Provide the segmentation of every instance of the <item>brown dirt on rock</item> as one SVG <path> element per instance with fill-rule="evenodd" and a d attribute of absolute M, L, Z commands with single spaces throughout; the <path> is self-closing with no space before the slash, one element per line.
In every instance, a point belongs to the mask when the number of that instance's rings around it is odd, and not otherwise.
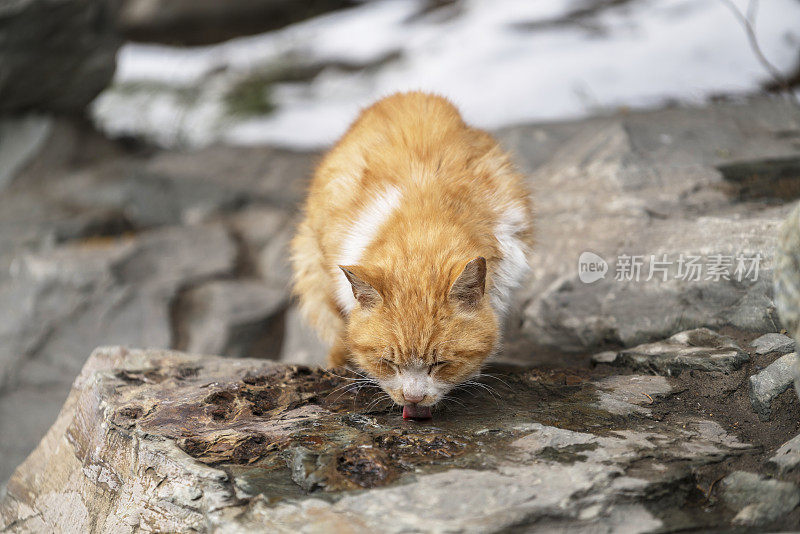
<path fill-rule="evenodd" d="M 343 451 L 336 459 L 336 470 L 350 481 L 363 488 L 370 488 L 385 485 L 398 477 L 397 467 L 393 466 L 384 452 L 372 447 L 352 447 Z"/>

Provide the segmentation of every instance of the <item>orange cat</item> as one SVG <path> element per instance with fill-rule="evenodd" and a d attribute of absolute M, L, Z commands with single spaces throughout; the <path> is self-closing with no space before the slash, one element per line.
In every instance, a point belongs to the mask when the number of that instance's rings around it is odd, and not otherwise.
<path fill-rule="evenodd" d="M 334 366 L 352 362 L 375 379 L 409 417 L 430 417 L 430 408 L 451 389 L 478 372 L 483 361 L 498 348 L 501 321 L 511 295 L 528 270 L 527 255 L 531 247 L 532 221 L 529 193 L 506 155 L 488 133 L 466 126 L 456 108 L 442 97 L 416 92 L 391 95 L 366 109 L 319 165 L 310 188 L 303 220 L 291 245 L 295 288 L 303 314 L 332 347 L 328 361 Z"/>

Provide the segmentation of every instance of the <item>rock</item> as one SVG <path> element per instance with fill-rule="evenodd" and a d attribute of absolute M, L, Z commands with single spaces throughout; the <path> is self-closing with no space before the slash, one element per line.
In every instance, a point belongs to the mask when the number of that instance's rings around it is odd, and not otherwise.
<path fill-rule="evenodd" d="M 775 283 L 776 304 L 779 311 L 781 320 L 790 336 L 800 343 L 800 202 L 781 226 L 778 250 L 776 254 Z"/>
<path fill-rule="evenodd" d="M 618 354 L 614 351 L 604 351 L 599 353 L 593 354 L 591 358 L 592 363 L 596 365 L 601 364 L 612 364 L 616 361 Z"/>
<path fill-rule="evenodd" d="M 130 40 L 186 45 L 196 45 L 209 44 L 241 36 L 269 31 L 331 11 L 356 5 L 352 0 L 316 0 L 299 5 L 289 0 L 233 0 L 225 3 L 224 7 L 213 0 L 125 0 L 122 4 L 119 22 L 122 31 Z"/>
<path fill-rule="evenodd" d="M 280 360 L 287 363 L 295 363 L 307 365 L 326 365 L 329 348 L 324 345 L 315 332 L 302 317 L 297 306 L 292 305 L 286 313 L 286 324 L 285 339 Z"/>
<path fill-rule="evenodd" d="M 97 518 L 96 531 L 128 521 L 141 529 L 241 531 L 363 525 L 365 530 L 425 531 L 426 522 L 441 530 L 541 529 L 612 532 L 672 525 L 697 485 L 709 487 L 701 466 L 747 452 L 762 462 L 770 456 L 737 441 L 716 422 L 697 415 L 731 417 L 726 407 L 701 405 L 721 391 L 733 393 L 731 410 L 742 411 L 742 351 L 715 334 L 693 339 L 658 341 L 689 328 L 728 325 L 765 333 L 781 329 L 773 308 L 771 283 L 780 277 L 774 230 L 791 209 L 774 180 L 798 158 L 793 139 L 774 133 L 797 130 L 796 112 L 774 101 L 716 105 L 707 110 L 675 110 L 508 129 L 500 134 L 536 180 L 541 229 L 532 282 L 517 295 L 521 307 L 509 313 L 505 361 L 548 363 L 562 370 L 516 368 L 485 379 L 499 399 L 459 391 L 429 426 L 403 422 L 366 385 L 357 398 L 346 390 L 354 376 L 254 360 L 224 360 L 136 350 L 76 385 L 74 395 L 91 397 L 90 417 L 63 415 L 100 440 L 109 438 L 101 462 L 75 453 L 74 439 L 51 438 L 31 458 L 53 457 L 51 465 L 30 476 L 1 507 L 33 530 L 50 531 L 61 513 Z M 197 151 L 170 152 L 85 141 L 54 122 L 47 146 L 0 194 L 0 405 L 0 440 L 0 478 L 5 478 L 47 428 L 90 349 L 102 342 L 273 357 L 280 342 L 280 362 L 324 363 L 327 352 L 287 298 L 286 244 L 315 154 L 263 148 L 212 147 Z M 604 281 L 581 283 L 574 263 L 588 249 L 611 261 L 620 254 L 763 252 L 758 280 L 616 282 L 613 262 Z M 202 386 L 209 403 L 195 390 L 177 420 L 211 424 L 209 432 L 180 433 L 171 423 L 149 428 L 144 420 L 162 413 L 164 406 L 119 427 L 105 416 L 133 402 L 164 398 Z M 623 365 L 621 353 L 654 340 L 662 352 L 639 354 L 641 374 L 608 377 L 609 368 L 583 369 L 586 356 L 610 347 L 634 347 L 594 356 L 595 362 Z M 447 501 L 445 483 L 470 489 L 470 509 L 460 515 L 425 505 Z M 767 429 L 777 444 L 787 440 L 785 424 L 772 429 L 751 417 L 741 435 L 758 436 Z M 33 479 L 64 489 L 67 477 L 76 485 L 44 497 L 32 489 L 27 504 L 19 505 L 20 487 L 34 488 Z M 280 378 L 292 409 L 263 415 Z M 717 528 L 718 513 L 686 518 L 684 530 Z M 730 375 L 697 382 L 678 369 L 703 368 Z M 740 175 L 756 168 L 767 177 L 745 189 Z M 672 377 L 651 376 L 646 357 Z M 260 371 L 283 370 L 260 386 Z M 120 484 L 116 494 L 89 477 Z M 732 147 L 732 155 L 721 155 L 719 144 Z M 421 516 L 404 515 L 400 502 Z M 257 434 L 270 431 L 267 444 Z"/>
<path fill-rule="evenodd" d="M 26 424 L 30 431 L 8 438 L 10 450 L 31 449 L 38 438 L 22 443 L 22 436 L 42 435 L 57 413 L 73 379 L 83 365 L 88 351 L 95 345 L 116 341 L 133 346 L 169 347 L 175 336 L 172 327 L 172 305 L 182 289 L 234 271 L 237 249 L 225 230 L 219 225 L 203 226 L 157 230 L 132 237 L 117 239 L 95 239 L 56 247 L 49 251 L 23 254 L 14 264 L 15 277 L 0 283 L 0 309 L 9 319 L 0 323 L 0 404 L 11 402 L 16 391 L 47 390 L 49 394 L 40 396 L 35 416 Z M 20 457 L 12 458 L 5 449 L 0 451 L 0 478 L 8 476 Z M 11 439 L 20 439 L 18 446 L 11 443 Z"/>
<path fill-rule="evenodd" d="M 14 400 L 16 391 L 48 390 L 19 432 L 6 435 L 0 442 L 0 479 L 5 479 L 36 442 L 58 412 L 71 381 L 90 349 L 106 342 L 188 349 L 178 309 L 186 296 L 212 279 L 261 279 L 271 294 L 270 307 L 281 292 L 284 302 L 271 314 L 252 299 L 250 311 L 266 313 L 265 331 L 248 322 L 242 330 L 232 323 L 229 340 L 192 350 L 234 354 L 278 354 L 282 342 L 285 300 L 290 293 L 284 243 L 293 230 L 291 214 L 304 189 L 304 178 L 313 166 L 313 155 L 263 147 L 247 149 L 211 148 L 187 154 L 127 150 L 70 120 L 54 119 L 45 146 L 0 194 L 0 312 L 6 319 L 0 323 L 0 405 Z M 0 408 L 10 422 L 17 412 L 13 405 Z M 220 297 L 215 299 L 215 310 L 225 311 Z M 324 361 L 326 349 L 320 349 L 318 361 Z"/>
<path fill-rule="evenodd" d="M 738 511 L 733 520 L 734 524 L 754 526 L 772 522 L 789 513 L 800 503 L 800 490 L 792 483 L 770 479 L 757 474 L 740 471 L 736 471 L 725 477 L 721 482 L 721 495 L 724 502 L 732 508 Z"/>
<path fill-rule="evenodd" d="M 231 357 L 248 357 L 278 359 L 283 339 L 284 323 L 282 316 L 288 303 L 285 291 L 274 289 L 259 281 L 231 281 L 210 282 L 191 289 L 183 294 L 179 306 L 179 331 L 187 337 L 185 343 L 179 342 L 178 347 L 185 346 L 188 351 L 201 354 L 219 354 Z"/>
<path fill-rule="evenodd" d="M 784 474 L 795 470 L 800 463 L 800 434 L 782 445 L 769 460 L 768 463 L 776 468 L 779 474 Z"/>
<path fill-rule="evenodd" d="M 52 121 L 49 117 L 33 116 L 0 119 L 0 192 L 13 180 L 19 170 L 26 165 L 44 145 L 52 126 Z"/>
<path fill-rule="evenodd" d="M 779 168 L 792 169 L 800 154 L 800 147 L 776 139 L 774 133 L 782 128 L 798 129 L 800 113 L 786 105 L 715 105 L 715 127 L 698 133 L 697 126 L 710 119 L 697 110 L 671 110 L 548 127 L 531 125 L 501 131 L 500 139 L 513 151 L 535 185 L 538 229 L 532 264 L 534 272 L 526 292 L 522 333 L 529 344 L 577 352 L 595 352 L 611 345 L 630 346 L 663 339 L 683 330 L 701 327 L 717 328 L 726 325 L 762 333 L 778 331 L 779 325 L 773 302 L 772 273 L 778 226 L 788 212 L 793 188 L 762 190 L 763 196 L 742 202 L 734 172 L 724 165 L 735 162 L 775 160 L 769 176 L 780 175 Z M 762 254 L 758 277 L 706 280 L 711 255 L 730 256 Z M 581 254 L 588 251 L 597 254 L 609 264 L 605 278 L 590 284 L 581 283 L 576 265 Z M 640 281 L 616 280 L 621 255 L 644 257 Z M 699 255 L 703 270 L 699 281 L 677 278 L 678 260 Z M 665 282 L 657 271 L 648 283 L 650 255 L 660 260 L 665 253 L 670 264 Z M 520 359 L 535 353 L 528 348 L 517 353 Z M 721 152 L 721 145 L 737 148 Z"/>
<path fill-rule="evenodd" d="M 467 395 L 437 413 L 433 424 L 406 423 L 396 409 L 380 404 L 380 397 L 351 387 L 352 373 L 257 360 L 204 357 L 158 350 L 143 351 L 109 347 L 96 350 L 82 369 L 59 416 L 41 443 L 13 475 L 0 502 L 0 530 L 56 531 L 66 522 L 77 531 L 132 532 L 137 530 L 230 532 L 353 529 L 357 531 L 405 532 L 440 531 L 491 532 L 547 526 L 557 530 L 612 532 L 658 528 L 692 496 L 691 484 L 680 484 L 698 467 L 752 450 L 712 421 L 679 417 L 659 422 L 633 414 L 617 415 L 590 404 L 595 388 L 618 390 L 616 382 L 569 384 L 537 369 L 502 375 L 514 387 L 498 393 L 504 409 L 487 409 L 483 400 Z M 643 377 L 647 391 L 663 391 L 663 377 Z M 711 526 L 708 518 L 698 517 L 689 527 L 702 530 Z M 669 487 L 670 499 L 653 501 L 652 495 Z"/>
<path fill-rule="evenodd" d="M 0 114 L 18 113 L 31 110 L 80 115 L 89 102 L 109 83 L 114 72 L 116 53 L 121 41 L 115 30 L 115 3 L 107 0 L 67 0 L 54 3 L 47 0 L 20 0 L 6 3 L 0 8 L 0 64 L 4 65 L 0 78 Z"/>
<path fill-rule="evenodd" d="M 760 273 L 759 281 L 739 283 L 729 281 L 713 282 L 709 281 L 685 282 L 678 280 L 651 283 L 620 282 L 610 277 L 590 285 L 579 282 L 577 275 L 569 275 L 557 280 L 529 303 L 524 312 L 523 332 L 530 341 L 569 351 L 582 351 L 611 343 L 629 346 L 667 337 L 688 327 L 717 327 L 731 325 L 741 329 L 761 332 L 774 330 L 777 320 L 773 312 L 771 271 L 767 269 Z M 738 224 L 736 232 L 763 232 L 765 236 L 774 233 L 778 222 L 772 221 L 768 223 Z M 677 227 L 676 232 L 680 233 L 696 231 Z M 771 247 L 765 244 L 753 246 L 747 250 L 758 250 L 758 246 Z M 719 231 L 730 224 L 720 221 Z M 649 242 L 658 243 L 660 238 L 651 238 Z M 666 253 L 678 259 L 679 253 Z"/>
<path fill-rule="evenodd" d="M 778 250 L 776 252 L 775 285 L 776 305 L 779 311 L 781 320 L 789 334 L 800 346 L 800 204 L 798 204 L 783 224 L 780 233 Z M 800 361 L 793 368 L 794 379 L 796 392 L 800 397 Z"/>
<path fill-rule="evenodd" d="M 750 377 L 750 397 L 753 408 L 760 418 L 765 421 L 769 419 L 771 412 L 771 404 L 774 399 L 789 388 L 794 380 L 794 369 L 798 364 L 798 353 L 791 353 L 780 357 L 756 375 Z"/>
<path fill-rule="evenodd" d="M 296 227 L 296 223 L 293 217 L 285 210 L 273 207 L 260 206 L 245 209 L 232 216 L 230 220 L 231 226 L 244 244 L 248 255 L 244 260 L 247 264 L 247 268 L 270 285 L 277 288 L 282 288 L 288 293 L 291 286 L 291 268 L 288 261 L 289 255 L 288 244 L 294 234 Z"/>
<path fill-rule="evenodd" d="M 200 150 L 172 151 L 161 151 L 149 160 L 141 173 L 164 177 L 173 182 L 190 184 L 208 184 L 246 194 L 249 204 L 259 200 L 270 206 L 294 209 L 305 196 L 307 181 L 312 174 L 318 153 L 297 151 L 264 146 L 250 147 L 212 146 Z"/>
<path fill-rule="evenodd" d="M 624 375 L 626 376 L 614 376 L 599 380 L 597 385 L 601 388 L 598 405 L 603 409 L 616 414 L 625 414 L 634 413 L 649 414 L 650 410 L 641 406 L 653 404 L 656 398 L 667 395 L 671 392 L 671 387 L 665 378 L 661 376 Z"/>
<path fill-rule="evenodd" d="M 762 355 L 774 352 L 781 354 L 786 354 L 795 351 L 795 341 L 787 336 L 777 333 L 769 333 L 761 336 L 752 342 L 751 346 L 756 349 L 756 354 Z"/>
<path fill-rule="evenodd" d="M 749 355 L 738 346 L 731 338 L 721 335 L 706 328 L 701 328 L 677 333 L 664 341 L 640 345 L 636 347 L 618 352 L 613 360 L 607 357 L 608 363 L 619 366 L 624 366 L 639 371 L 645 371 L 665 375 L 678 375 L 685 370 L 696 370 L 728 373 L 738 369 L 749 359 Z"/>
<path fill-rule="evenodd" d="M 205 149 L 184 153 L 158 153 L 146 161 L 115 161 L 67 173 L 49 185 L 50 194 L 63 203 L 80 210 L 99 209 L 121 213 L 134 228 L 143 229 L 166 225 L 193 224 L 216 221 L 222 216 L 241 211 L 250 204 L 260 203 L 268 205 L 252 210 L 267 209 L 285 213 L 301 199 L 305 186 L 304 178 L 310 174 L 312 154 L 275 149 L 253 148 L 210 147 Z M 291 231 L 288 226 L 275 227 L 270 225 L 260 232 Z M 116 177 L 112 180 L 108 178 L 111 173 Z M 287 184 L 287 176 L 293 177 Z"/>

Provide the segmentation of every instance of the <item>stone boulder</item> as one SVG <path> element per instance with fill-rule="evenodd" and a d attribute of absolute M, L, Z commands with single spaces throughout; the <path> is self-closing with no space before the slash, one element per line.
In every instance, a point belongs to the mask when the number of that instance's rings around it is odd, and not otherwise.
<path fill-rule="evenodd" d="M 766 100 L 746 105 L 721 104 L 703 111 L 674 109 L 553 125 L 522 126 L 501 131 L 499 136 L 529 174 L 537 213 L 537 243 L 532 257 L 533 279 L 520 296 L 522 312 L 512 319 L 509 340 L 519 335 L 527 339 L 508 358 L 529 358 L 531 344 L 561 351 L 584 352 L 606 347 L 632 346 L 665 338 L 691 328 L 728 326 L 762 333 L 779 331 L 780 325 L 773 300 L 773 271 L 778 228 L 800 191 L 782 176 L 793 176 L 800 156 L 800 147 L 780 133 L 800 129 L 800 110 L 785 101 Z M 578 261 L 587 251 L 606 263 L 605 278 L 582 281 Z M 758 258 L 758 272 L 750 271 L 745 258 Z M 700 271 L 686 267 L 693 257 Z"/>
<path fill-rule="evenodd" d="M 790 336 L 794 337 L 800 344 L 800 203 L 784 222 L 780 229 L 779 245 L 777 254 L 775 284 L 775 298 L 782 321 Z"/>
<path fill-rule="evenodd" d="M 721 481 L 722 489 L 722 497 L 725 503 L 739 511 L 733 520 L 733 524 L 751 526 L 769 523 L 791 512 L 800 502 L 800 490 L 794 484 L 771 479 L 752 473 L 737 471 L 727 476 Z"/>
<path fill-rule="evenodd" d="M 783 334 L 777 333 L 769 333 L 761 336 L 752 342 L 751 345 L 755 350 L 756 354 L 760 355 L 772 353 L 777 353 L 781 355 L 789 353 L 794 351 L 796 344 L 795 340 Z"/>
<path fill-rule="evenodd" d="M 200 45 L 218 42 L 236 37 L 269 31 L 331 11 L 356 5 L 355 0 L 315 0 L 300 2 L 289 0 L 228 0 L 224 2 L 213 0 L 123 0 L 119 21 L 121 30 L 127 38 L 132 40 L 184 45 Z"/>
<path fill-rule="evenodd" d="M 191 331 L 201 318 L 186 319 L 186 327 L 177 307 L 183 296 L 212 279 L 230 273 L 235 266 L 236 247 L 221 225 L 202 225 L 194 227 L 160 229 L 121 239 L 88 239 L 36 252 L 22 254 L 14 260 L 9 279 L 0 277 L 0 309 L 6 319 L 0 323 L 0 429 L 15 428 L 14 432 L 0 432 L 0 449 L 3 459 L 0 463 L 0 478 L 6 478 L 16 464 L 23 459 L 51 424 L 66 396 L 71 383 L 84 364 L 86 356 L 98 342 L 167 347 L 179 341 L 178 331 Z M 235 318 L 236 312 L 228 307 L 228 320 L 241 327 L 251 324 Z M 244 344 L 244 337 L 226 348 Z M 25 417 L 20 417 L 20 406 L 26 406 Z"/>
<path fill-rule="evenodd" d="M 116 2 L 109 0 L 17 0 L 0 5 L 0 110 L 0 115 L 31 111 L 79 114 L 110 81 L 115 69 L 117 50 L 121 42 L 115 28 Z"/>
<path fill-rule="evenodd" d="M 646 344 L 623 350 L 608 358 L 604 352 L 592 358 L 594 362 L 626 367 L 636 371 L 666 375 L 678 375 L 685 370 L 697 370 L 728 373 L 739 368 L 749 360 L 749 355 L 738 346 L 731 338 L 721 335 L 706 328 L 701 328 L 678 333 L 663 341 Z"/>
<path fill-rule="evenodd" d="M 783 323 L 789 335 L 793 337 L 800 347 L 800 203 L 785 221 L 781 227 L 776 264 L 775 289 L 776 303 Z M 800 360 L 795 359 L 792 369 L 796 391 L 800 397 Z"/>
<path fill-rule="evenodd" d="M 796 353 L 789 353 L 780 357 L 758 373 L 750 377 L 750 395 L 753 408 L 762 420 L 769 420 L 771 413 L 771 405 L 774 400 L 791 386 L 794 381 L 794 370 L 800 367 L 800 356 Z"/>
<path fill-rule="evenodd" d="M 403 420 L 398 409 L 387 404 L 381 394 L 348 371 L 284 365 L 268 361 L 196 356 L 168 351 L 101 348 L 88 359 L 56 421 L 38 447 L 15 472 L 0 503 L 0 529 L 9 532 L 135 532 L 140 530 L 186 532 L 294 532 L 298 530 L 365 532 L 493 532 L 539 528 L 601 532 L 637 532 L 677 526 L 689 530 L 704 530 L 728 521 L 734 514 L 709 503 L 708 514 L 685 514 L 686 503 L 696 499 L 696 486 L 713 481 L 694 477 L 721 461 L 759 453 L 753 446 L 740 442 L 714 421 L 691 414 L 657 415 L 659 404 L 670 402 L 672 388 L 663 377 L 630 375 L 615 381 L 594 377 L 586 372 L 522 370 L 495 375 L 507 386 L 481 398 L 462 391 L 427 424 Z"/>

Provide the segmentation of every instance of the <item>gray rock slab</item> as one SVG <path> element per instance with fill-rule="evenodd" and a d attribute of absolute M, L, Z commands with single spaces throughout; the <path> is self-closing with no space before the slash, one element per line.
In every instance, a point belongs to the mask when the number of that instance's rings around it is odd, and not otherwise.
<path fill-rule="evenodd" d="M 284 288 L 288 291 L 291 285 L 291 269 L 289 263 L 289 242 L 293 236 L 296 229 L 296 220 L 287 210 L 270 206 L 258 206 L 245 209 L 230 217 L 229 222 L 246 249 L 248 268 L 269 284 L 278 287 Z"/>
<path fill-rule="evenodd" d="M 779 245 L 776 252 L 775 283 L 775 303 L 780 315 L 781 322 L 796 342 L 800 345 L 800 202 L 783 223 L 780 230 Z M 796 361 L 793 371 L 795 378 L 795 389 L 800 397 L 800 361 Z"/>
<path fill-rule="evenodd" d="M 772 273 L 778 226 L 789 212 L 787 204 L 762 209 L 762 205 L 743 203 L 729 190 L 737 185 L 717 168 L 730 163 L 774 158 L 790 167 L 800 154 L 797 145 L 775 139 L 774 132 L 781 128 L 797 129 L 800 115 L 785 104 L 755 103 L 751 106 L 723 105 L 714 107 L 714 126 L 697 135 L 697 125 L 709 119 L 688 110 L 634 114 L 625 118 L 585 121 L 576 129 L 565 123 L 553 128 L 532 125 L 508 129 L 501 137 L 519 157 L 535 188 L 537 212 L 537 245 L 532 263 L 534 274 L 527 289 L 522 330 L 529 343 L 578 352 L 591 351 L 612 341 L 629 346 L 662 339 L 688 328 L 730 325 L 757 332 L 775 332 L 781 327 L 773 304 Z M 679 256 L 735 255 L 739 253 L 763 254 L 758 280 L 705 280 L 675 280 Z M 577 276 L 577 260 L 584 251 L 596 252 L 610 264 L 606 278 L 586 285 Z M 622 254 L 643 256 L 645 263 L 639 282 L 615 281 L 617 258 Z M 673 263 L 666 282 L 656 279 L 645 282 L 650 255 L 660 258 L 665 253 Z"/>
<path fill-rule="evenodd" d="M 273 288 L 258 280 L 222 280 L 205 283 L 182 294 L 176 318 L 179 330 L 186 336 L 185 345 L 187 350 L 201 354 L 217 354 L 232 357 L 246 357 L 278 359 L 284 332 L 284 311 L 287 305 L 288 295 L 286 291 Z"/>
<path fill-rule="evenodd" d="M 408 424 L 396 412 L 375 411 L 370 397 L 345 389 L 354 374 L 344 376 L 316 368 L 249 359 L 230 359 L 165 351 L 105 347 L 96 350 L 86 362 L 60 414 L 43 441 L 14 473 L 0 502 L 0 528 L 19 527 L 36 531 L 53 531 L 66 516 L 80 532 L 94 523 L 109 531 L 134 532 L 144 520 L 151 530 L 245 532 L 491 532 L 542 527 L 581 532 L 638 532 L 663 527 L 659 514 L 668 513 L 689 494 L 678 488 L 671 498 L 654 504 L 652 493 L 691 475 L 692 469 L 751 450 L 715 422 L 696 418 L 657 421 L 640 417 L 620 417 L 591 404 L 592 399 L 559 380 L 519 382 L 515 391 L 498 391 L 503 403 L 522 393 L 532 395 L 516 410 L 481 410 L 457 404 L 430 425 Z M 539 423 L 537 417 L 555 421 L 564 408 L 575 414 L 572 424 L 599 431 L 577 431 Z M 641 391 L 665 392 L 664 377 L 649 376 L 640 381 Z M 609 379 L 592 384 L 599 389 L 624 389 Z M 702 517 L 689 525 L 698 530 L 710 525 Z M 602 427 L 590 424 L 600 415 Z M 502 432 L 483 432 L 487 425 Z"/>
<path fill-rule="evenodd" d="M 771 522 L 792 511 L 800 501 L 800 490 L 794 484 L 771 479 L 757 474 L 740 471 L 736 471 L 725 477 L 721 482 L 721 495 L 724 502 L 738 512 L 733 520 L 734 524 L 753 526 Z"/>
<path fill-rule="evenodd" d="M 259 199 L 271 206 L 293 210 L 304 198 L 309 177 L 312 175 L 319 153 L 296 151 L 264 146 L 252 147 L 234 147 L 219 145 L 192 151 L 163 151 L 147 162 L 141 172 L 148 175 L 160 177 L 173 183 L 205 185 L 248 195 L 248 205 Z"/>
<path fill-rule="evenodd" d="M 0 434 L 0 489 L 13 471 L 29 454 L 31 450 L 51 426 L 68 393 L 62 388 L 23 387 L 0 397 L 0 429 L 4 429 Z"/>
<path fill-rule="evenodd" d="M 785 335 L 778 333 L 768 333 L 754 340 L 751 344 L 757 354 L 761 355 L 773 352 L 777 352 L 781 354 L 786 354 L 794 351 L 796 343 L 793 339 Z"/>
<path fill-rule="evenodd" d="M 352 0 L 328 0 L 318 1 L 301 7 L 291 1 L 279 0 L 254 1 L 250 0 L 233 0 L 221 5 L 213 0 L 125 0 L 122 5 L 119 21 L 120 28 L 127 38 L 134 41 L 159 42 L 171 45 L 197 46 L 209 44 L 277 29 L 332 11 L 353 6 Z"/>
<path fill-rule="evenodd" d="M 56 416 L 75 376 L 84 364 L 87 351 L 98 345 L 117 342 L 132 346 L 139 345 L 169 348 L 176 337 L 172 327 L 171 311 L 173 301 L 182 289 L 232 272 L 236 263 L 236 246 L 221 224 L 194 227 L 168 228 L 119 239 L 88 240 L 61 245 L 39 252 L 25 252 L 13 261 L 13 276 L 0 284 L 0 313 L 10 319 L 0 322 L 0 406 L 12 402 L 17 391 L 43 390 L 35 410 L 30 409 L 32 421 L 46 421 Z M 2 447 L 10 450 L 30 450 L 41 436 L 32 431 L 10 434 Z M 0 470 L 10 471 L 16 456 L 0 454 Z M 5 413 L 7 422 L 13 417 L 13 410 Z M 46 428 L 41 423 L 37 430 L 43 432 Z"/>
<path fill-rule="evenodd" d="M 329 348 L 320 340 L 316 333 L 303 318 L 297 306 L 293 305 L 288 310 L 286 314 L 286 331 L 280 361 L 288 363 L 296 363 L 308 365 L 326 365 Z"/>
<path fill-rule="evenodd" d="M 777 449 L 774 455 L 768 460 L 768 464 L 774 466 L 781 475 L 795 470 L 800 464 L 800 434 L 787 442 Z"/>
<path fill-rule="evenodd" d="M 600 389 L 598 405 L 611 413 L 622 414 L 634 413 L 649 414 L 649 410 L 646 406 L 654 403 L 657 397 L 668 395 L 672 389 L 665 377 L 648 375 L 626 375 L 608 377 L 597 381 Z"/>
<path fill-rule="evenodd" d="M 618 353 L 614 351 L 603 351 L 603 352 L 592 354 L 591 361 L 595 364 L 613 364 L 616 360 L 618 356 Z"/>
<path fill-rule="evenodd" d="M 744 362 L 749 361 L 749 355 L 738 346 L 732 339 L 705 328 L 701 328 L 678 333 L 663 341 L 645 344 L 620 351 L 611 364 L 666 375 L 677 375 L 686 370 L 714 371 L 726 373 L 740 368 Z"/>
<path fill-rule="evenodd" d="M 0 92 L 3 96 L 0 106 L 0 112 L 5 114 L 33 110 L 78 114 L 110 82 L 116 65 L 116 53 L 122 38 L 116 33 L 115 14 L 116 4 L 110 1 L 72 0 L 60 2 L 55 6 L 46 0 L 22 0 L 4 3 L 0 10 L 0 34 L 3 44 L 0 48 L 0 64 L 4 65 L 0 80 Z"/>
<path fill-rule="evenodd" d="M 776 252 L 775 283 L 775 299 L 782 323 L 788 331 L 788 334 L 800 343 L 800 204 L 799 202 L 780 227 L 779 245 Z"/>
<path fill-rule="evenodd" d="M 790 353 L 779 358 L 757 374 L 750 377 L 750 397 L 753 408 L 761 420 L 768 421 L 771 413 L 771 405 L 774 399 L 788 389 L 794 382 L 794 370 L 798 364 L 798 353 Z"/>
<path fill-rule="evenodd" d="M 761 261 L 758 278 L 707 280 L 704 273 L 699 280 L 677 278 L 677 262 L 680 257 L 696 256 L 706 263 L 709 255 L 718 254 L 734 257 L 737 253 L 754 254 L 774 250 L 776 232 L 780 219 L 777 214 L 767 218 L 762 214 L 754 217 L 710 217 L 690 222 L 679 220 L 648 222 L 631 217 L 629 225 L 609 216 L 606 236 L 587 237 L 581 250 L 576 243 L 572 256 L 574 264 L 560 267 L 561 276 L 554 278 L 552 272 L 541 272 L 524 311 L 522 331 L 531 342 L 571 351 L 584 351 L 612 341 L 629 346 L 664 338 L 687 328 L 731 326 L 757 332 L 774 332 L 779 324 L 773 301 L 771 256 L 765 255 Z M 610 250 L 598 253 L 610 266 L 606 277 L 591 284 L 580 282 L 577 271 L 577 259 L 582 251 Z M 621 254 L 643 256 L 645 263 L 639 280 L 616 280 L 615 271 Z M 665 253 L 672 263 L 666 279 L 655 277 L 647 282 L 651 254 L 660 259 Z M 611 235 L 635 236 L 636 243 L 628 248 L 599 245 Z M 548 252 L 545 263 L 552 261 Z"/>
<path fill-rule="evenodd" d="M 21 117 L 13 117 L 0 119 L 0 191 L 13 180 L 19 170 L 33 158 L 46 142 L 52 127 L 52 119 L 45 116 L 28 115 Z"/>

